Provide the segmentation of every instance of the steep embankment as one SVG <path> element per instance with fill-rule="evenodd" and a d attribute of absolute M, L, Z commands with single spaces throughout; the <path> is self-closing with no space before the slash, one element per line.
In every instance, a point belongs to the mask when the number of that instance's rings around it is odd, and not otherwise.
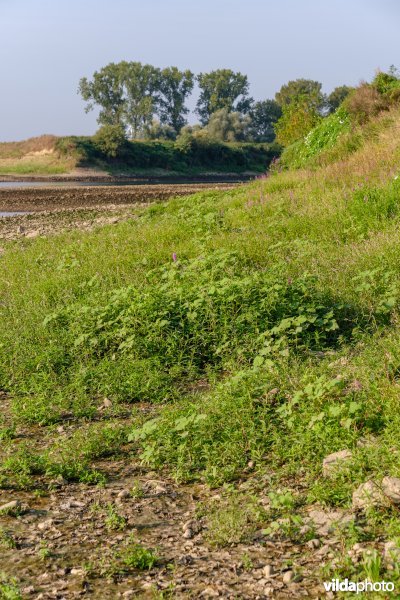
<path fill-rule="evenodd" d="M 396 558 L 400 526 L 398 514 L 400 473 L 399 369 L 400 243 L 399 112 L 393 111 L 369 125 L 358 148 L 317 169 L 284 172 L 231 191 L 201 193 L 138 211 L 134 220 L 86 233 L 78 232 L 6 246 L 2 258 L 0 322 L 0 384 L 4 391 L 0 479 L 3 501 L 23 499 L 32 509 L 18 518 L 2 517 L 11 539 L 2 559 L 2 569 L 40 590 L 62 589 L 68 598 L 83 587 L 94 594 L 157 590 L 184 598 L 201 594 L 256 598 L 275 590 L 279 599 L 323 595 L 321 582 L 332 577 L 400 582 Z M 44 571 L 39 552 L 47 560 L 46 577 L 36 578 Z M 69 544 L 72 529 L 77 548 Z M 60 585 L 59 568 L 65 569 Z"/>

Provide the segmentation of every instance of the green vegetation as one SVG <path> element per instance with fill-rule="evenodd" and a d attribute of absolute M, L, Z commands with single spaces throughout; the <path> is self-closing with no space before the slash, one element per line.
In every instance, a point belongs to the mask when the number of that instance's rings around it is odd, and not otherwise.
<path fill-rule="evenodd" d="M 3 252 L 0 282 L 0 387 L 9 393 L 13 423 L 4 425 L 11 433 L 20 423 L 43 428 L 43 445 L 26 445 L 12 434 L 2 439 L 0 481 L 3 487 L 31 487 L 37 480 L 47 484 L 58 477 L 92 484 L 106 480 L 96 461 L 128 451 L 152 469 L 165 469 L 179 481 L 200 481 L 218 487 L 253 471 L 271 491 L 268 510 L 260 510 L 257 498 L 244 501 L 233 493 L 208 511 L 209 537 L 216 546 L 238 542 L 263 524 L 267 535 L 305 541 L 300 512 L 303 505 L 314 502 L 337 507 L 350 507 L 353 491 L 363 482 L 399 475 L 400 429 L 398 394 L 400 363 L 399 324 L 400 288 L 400 215 L 399 140 L 396 134 L 400 121 L 399 109 L 394 106 L 352 131 L 343 108 L 321 122 L 307 138 L 305 161 L 330 153 L 320 168 L 280 172 L 225 193 L 211 191 L 138 210 L 137 218 L 89 233 L 69 232 L 52 239 L 24 240 Z M 362 524 L 363 536 L 400 537 L 399 517 L 392 506 L 368 513 Z M 322 462 L 327 453 L 350 449 L 352 458 L 328 477 L 323 474 Z M 135 546 L 119 562 L 121 568 L 152 568 L 154 560 Z M 109 530 L 124 529 L 124 519 L 111 505 L 105 517 Z M 73 420 L 77 430 L 67 438 L 57 434 L 56 423 Z M 379 561 L 365 560 L 364 573 L 381 572 Z M 98 412 L 107 398 L 108 412 Z"/>
<path fill-rule="evenodd" d="M 364 82 L 357 88 L 351 89 L 346 86 L 337 87 L 326 100 L 325 108 L 328 115 L 324 117 L 321 108 L 322 97 L 316 82 L 309 82 L 309 93 L 305 93 L 304 79 L 297 81 L 300 92 L 296 93 L 296 82 L 291 82 L 292 96 L 286 97 L 286 103 L 283 107 L 283 114 L 275 126 L 278 141 L 285 146 L 281 161 L 282 166 L 292 168 L 313 167 L 334 162 L 354 152 L 374 135 L 391 123 L 390 119 L 374 120 L 379 115 L 383 115 L 393 107 L 397 108 L 400 97 L 400 81 L 394 68 L 389 73 L 379 72 L 370 84 Z M 370 128 L 367 124 L 373 119 Z"/>
<path fill-rule="evenodd" d="M 212 140 L 206 137 L 194 135 L 184 130 L 175 142 L 165 140 L 149 141 L 127 141 L 120 137 L 120 128 L 112 126 L 104 126 L 93 138 L 85 137 L 76 137 L 60 138 L 55 146 L 64 160 L 74 159 L 77 165 L 83 167 L 97 167 L 113 173 L 154 173 L 161 172 L 165 174 L 188 175 L 205 172 L 239 173 L 244 171 L 265 172 L 272 160 L 280 154 L 280 147 L 276 144 L 227 143 Z"/>

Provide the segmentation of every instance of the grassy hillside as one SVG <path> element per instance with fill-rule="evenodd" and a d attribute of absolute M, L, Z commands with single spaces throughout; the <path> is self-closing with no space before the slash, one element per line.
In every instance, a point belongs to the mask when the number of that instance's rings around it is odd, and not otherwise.
<path fill-rule="evenodd" d="M 341 142 L 331 147 L 329 165 L 284 172 L 225 193 L 206 192 L 139 211 L 137 219 L 88 234 L 76 232 L 8 247 L 2 258 L 0 322 L 0 386 L 12 396 L 12 423 L 4 423 L 0 483 L 10 488 L 35 486 L 36 477 L 96 482 L 104 477 L 96 461 L 122 448 L 154 469 L 167 469 L 179 482 L 202 481 L 213 487 L 247 478 L 252 492 L 240 498 L 241 512 L 267 494 L 269 506 L 260 512 L 248 510 L 235 539 L 262 528 L 268 536 L 303 544 L 316 533 L 302 529 L 305 508 L 311 505 L 351 509 L 353 491 L 371 479 L 379 487 L 384 476 L 400 477 L 399 373 L 400 369 L 400 241 L 399 112 L 393 111 L 359 131 L 362 140 L 350 154 Z M 400 584 L 397 566 L 388 573 L 380 555 L 383 542 L 400 538 L 397 504 L 387 501 L 337 526 L 335 534 L 341 545 L 334 557 L 320 559 L 326 576 L 365 577 L 373 556 L 380 577 Z M 39 426 L 51 437 L 45 448 L 28 445 L 12 433 L 19 424 Z M 328 454 L 347 449 L 352 455 L 326 476 L 321 463 Z M 229 543 L 231 530 L 221 529 L 216 516 L 209 524 L 219 543 Z M 358 542 L 371 551 L 364 560 L 354 560 L 345 552 Z M 76 429 L 66 442 L 53 425 L 69 419 Z M 99 417 L 98 407 L 108 398 L 108 410 Z M 229 488 L 228 505 L 234 507 L 234 488 Z"/>
<path fill-rule="evenodd" d="M 220 143 L 203 140 L 195 140 L 181 146 L 169 141 L 126 142 L 113 159 L 107 156 L 96 143 L 96 139 L 92 137 L 69 137 L 57 138 L 53 136 L 43 136 L 20 142 L 0 143 L 0 175 L 59 175 L 72 173 L 78 169 L 90 169 L 93 175 L 97 170 L 103 174 L 118 175 L 147 175 L 151 176 L 196 175 L 204 173 L 264 173 L 273 159 L 279 155 L 281 149 L 275 144 Z"/>

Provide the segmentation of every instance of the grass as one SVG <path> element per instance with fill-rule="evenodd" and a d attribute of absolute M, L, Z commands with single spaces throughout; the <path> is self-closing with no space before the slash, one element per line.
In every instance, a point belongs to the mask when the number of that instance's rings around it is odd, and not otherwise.
<path fill-rule="evenodd" d="M 364 135 L 363 144 L 350 156 L 346 149 L 337 160 L 315 169 L 284 172 L 225 193 L 207 192 L 147 208 L 134 220 L 89 233 L 72 232 L 50 239 L 26 240 L 5 249 L 0 278 L 0 387 L 10 393 L 14 425 L 39 425 L 46 436 L 46 448 L 24 447 L 20 440 L 6 435 L 0 479 L 3 486 L 30 486 L 35 479 L 56 477 L 93 483 L 105 481 L 94 464 L 101 457 L 113 457 L 123 446 L 153 469 L 167 469 L 179 481 L 205 481 L 212 487 L 240 479 L 251 461 L 257 474 L 271 473 L 270 486 L 285 488 L 288 482 L 302 479 L 303 501 L 349 507 L 353 490 L 363 481 L 399 475 L 400 431 L 398 400 L 400 375 L 399 312 L 400 299 L 399 182 L 397 174 L 400 145 L 395 133 L 400 115 L 392 111 L 389 122 L 376 121 L 375 135 Z M 216 517 L 213 537 L 217 544 L 242 539 L 244 513 L 234 508 Z M 280 535 L 297 536 L 301 521 L 291 519 L 283 529 L 281 518 L 287 519 L 289 496 L 282 495 L 267 525 Z M 91 423 L 106 397 L 114 409 L 127 409 L 132 417 L 128 427 L 109 422 Z M 327 479 L 322 473 L 322 460 L 327 454 L 348 448 L 353 460 Z M 68 442 L 53 427 L 66 419 L 74 421 L 78 430 Z M 393 516 L 384 512 L 375 531 L 388 536 L 394 531 Z M 369 446 L 358 443 L 366 438 L 374 441 Z M 148 413 L 138 409 L 137 404 L 149 406 Z"/>

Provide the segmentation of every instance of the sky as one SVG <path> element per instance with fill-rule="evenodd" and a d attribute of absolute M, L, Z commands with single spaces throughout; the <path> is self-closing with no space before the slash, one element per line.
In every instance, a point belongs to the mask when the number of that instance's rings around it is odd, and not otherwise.
<path fill-rule="evenodd" d="M 308 78 L 322 81 L 325 93 L 340 85 L 355 85 L 361 80 L 371 80 L 377 68 L 385 70 L 392 64 L 400 67 L 400 2 L 395 0 L 256 0 L 110 0 L 0 0 L 0 141 L 19 140 L 46 133 L 58 135 L 90 135 L 97 129 L 96 112 L 85 114 L 84 103 L 77 93 L 80 77 L 89 77 L 107 63 L 123 60 L 139 61 L 160 67 L 173 66 L 199 73 L 221 68 L 229 68 L 248 75 L 251 95 L 257 100 L 272 98 L 282 85 L 291 79 Z M 195 94 L 188 105 L 194 109 Z"/>

